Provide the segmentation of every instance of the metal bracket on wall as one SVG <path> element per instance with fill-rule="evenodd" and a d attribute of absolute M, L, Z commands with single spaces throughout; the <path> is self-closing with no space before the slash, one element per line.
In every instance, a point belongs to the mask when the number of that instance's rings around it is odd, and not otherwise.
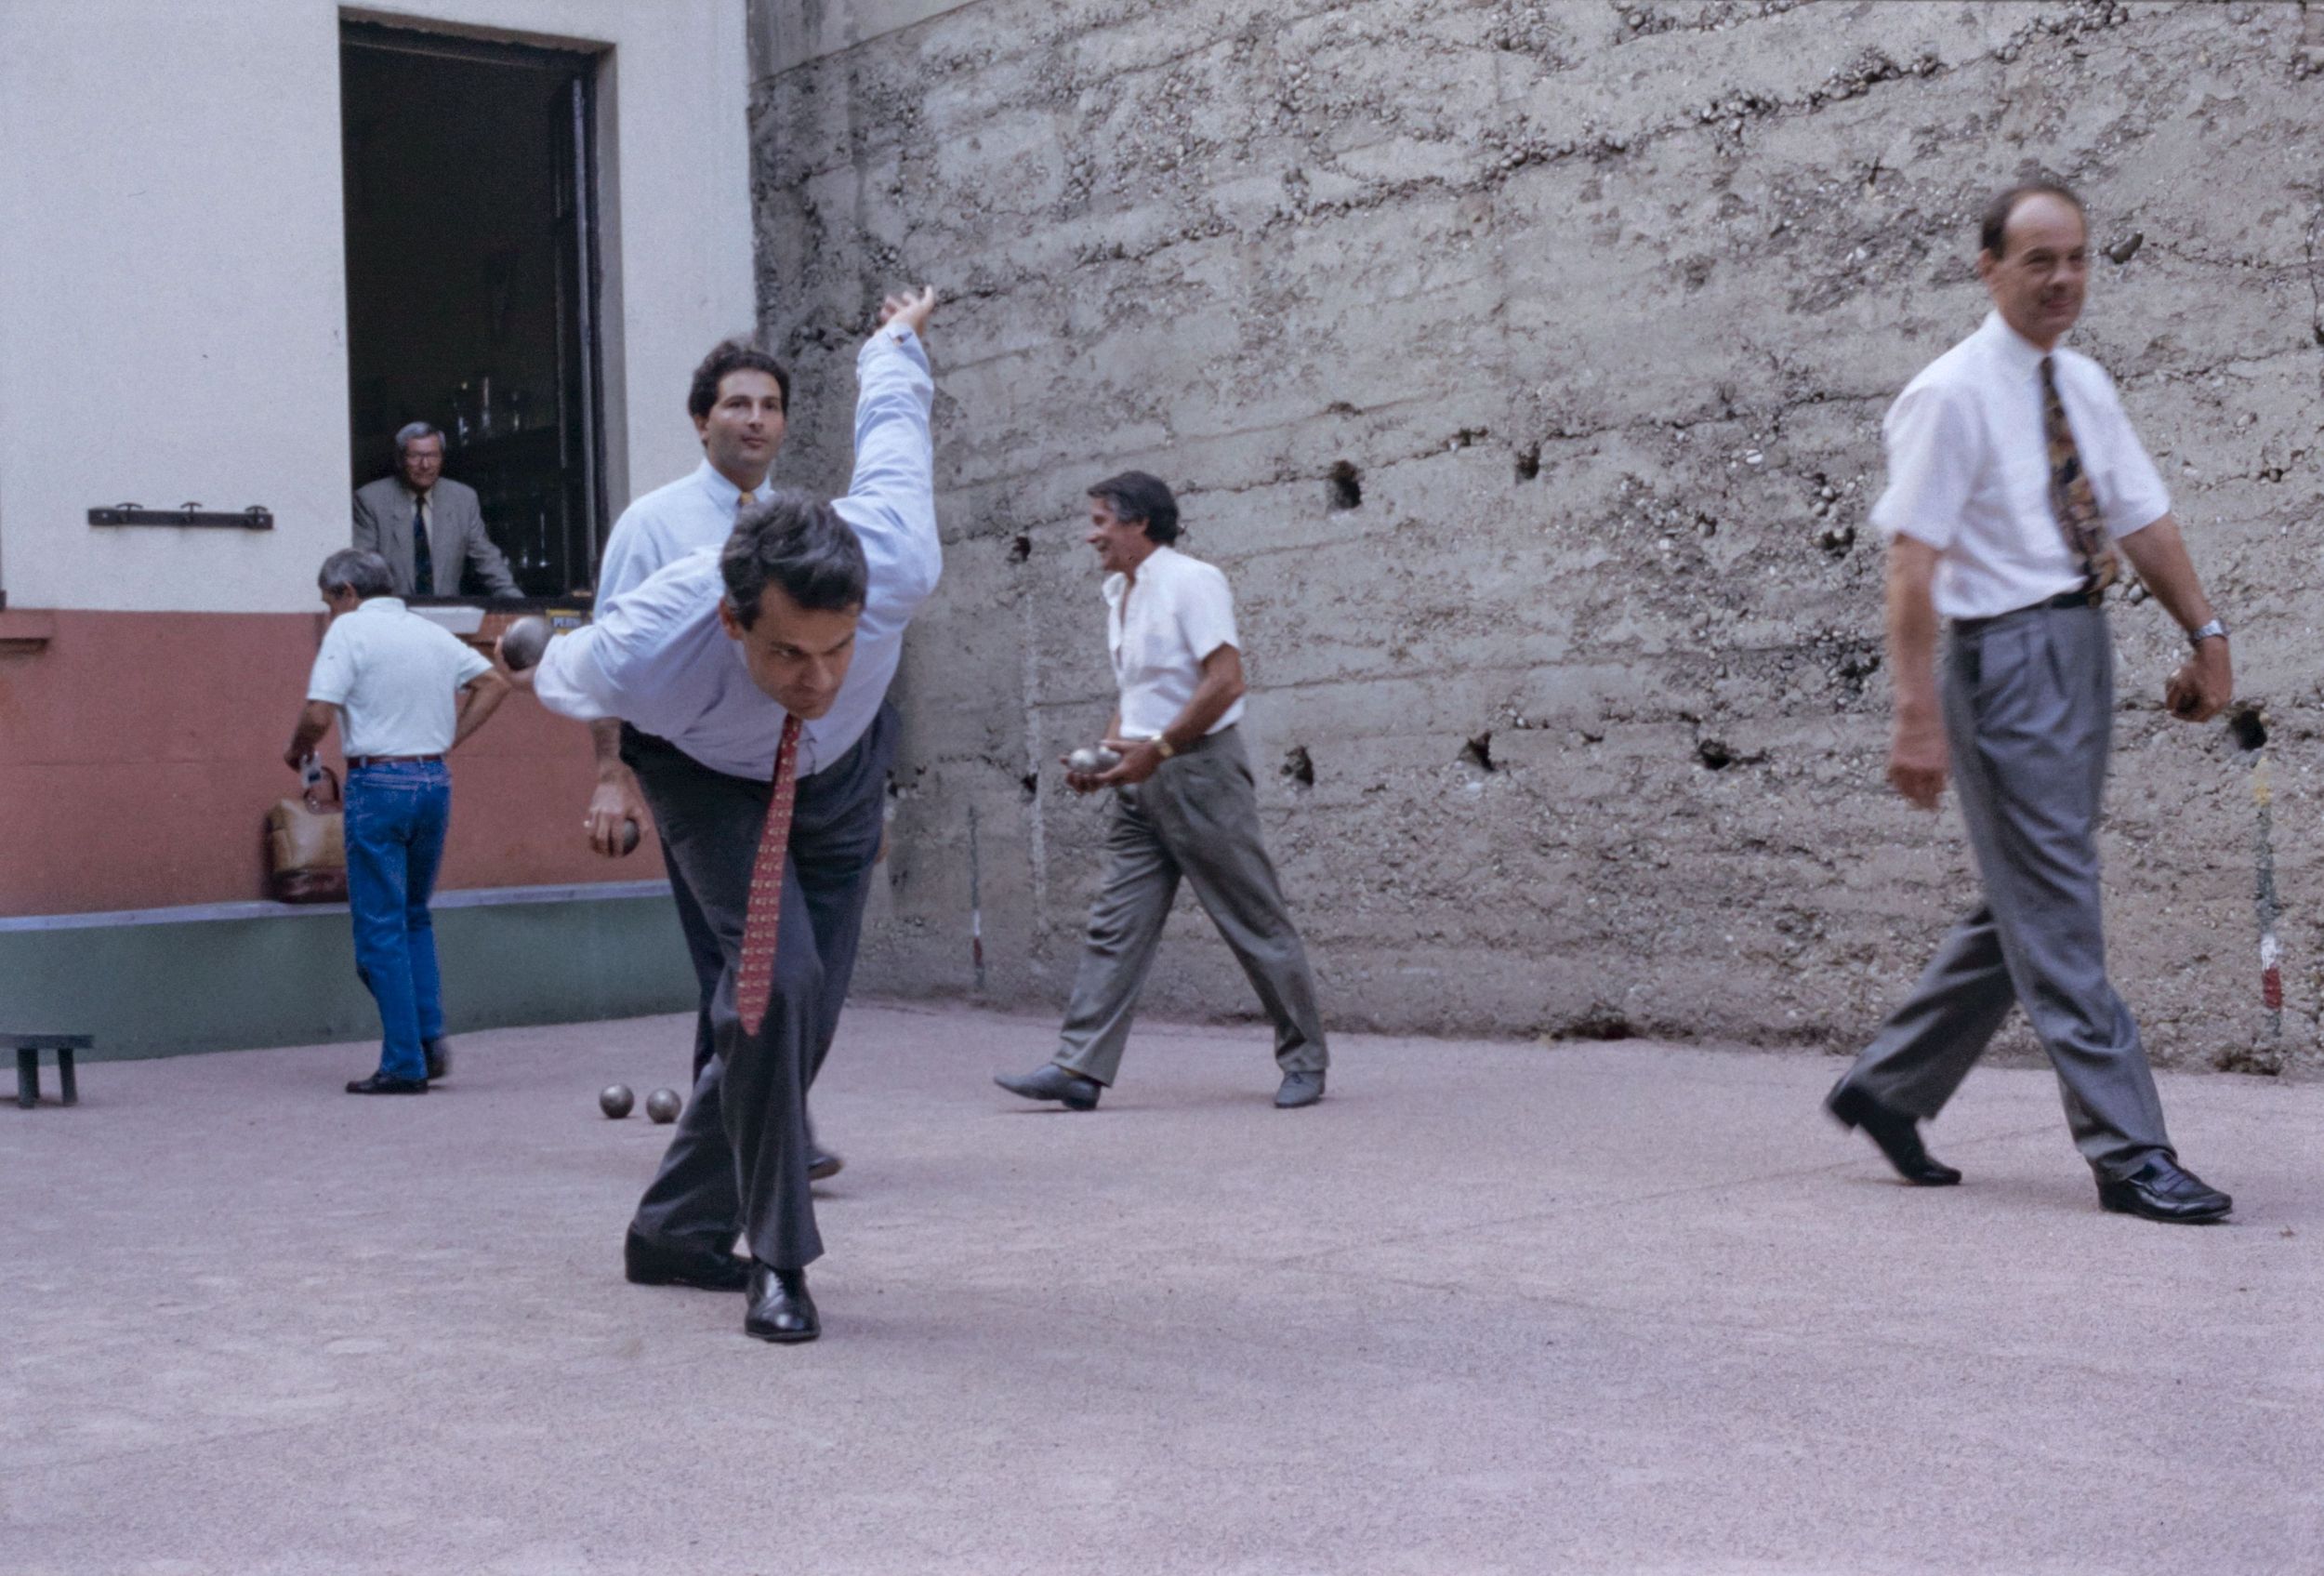
<path fill-rule="evenodd" d="M 204 510 L 198 502 L 189 502 L 174 510 L 148 509 L 131 501 L 107 507 L 91 507 L 87 512 L 87 523 L 94 526 L 154 526 L 237 528 L 250 530 L 272 530 L 275 520 L 271 510 L 257 504 L 237 512 Z"/>

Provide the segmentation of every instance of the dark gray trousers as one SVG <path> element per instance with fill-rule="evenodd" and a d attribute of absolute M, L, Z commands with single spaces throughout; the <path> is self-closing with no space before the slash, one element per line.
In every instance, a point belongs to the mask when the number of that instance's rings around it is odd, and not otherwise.
<path fill-rule="evenodd" d="M 687 884 L 678 861 L 673 857 L 665 859 L 666 871 L 699 992 L 692 1076 L 697 1080 L 715 1052 L 710 1008 L 723 963 L 723 954 L 716 935 Z M 621 725 L 621 759 L 636 772 L 640 753 L 651 747 L 669 748 L 662 739 L 644 734 L 626 722 Z"/>
<path fill-rule="evenodd" d="M 1116 1076 L 1134 1013 L 1182 875 L 1247 973 L 1275 1029 L 1275 1055 L 1282 1071 L 1322 1070 L 1329 1060 L 1309 965 L 1261 837 L 1252 776 L 1237 729 L 1230 726 L 1179 752 L 1143 784 L 1114 790 L 1105 834 L 1106 872 L 1089 918 L 1086 941 L 1054 1062 L 1108 1086 Z"/>
<path fill-rule="evenodd" d="M 634 1224 L 641 1235 L 674 1245 L 726 1252 L 739 1230 L 756 1259 L 779 1267 L 803 1267 L 823 1252 L 810 1193 L 806 1089 L 829 1050 L 854 967 L 862 918 L 881 839 L 886 787 L 899 724 L 893 708 L 883 705 L 865 736 L 840 760 L 798 783 L 782 892 L 782 912 L 771 1005 L 759 1034 L 744 1034 L 735 1005 L 735 973 L 746 911 L 749 881 L 771 796 L 771 785 L 713 772 L 667 744 L 641 737 L 633 763 L 663 839 L 665 854 L 680 870 L 721 952 L 721 970 L 709 1006 L 714 1054 L 701 1073 L 658 1172 L 640 1202 Z"/>
<path fill-rule="evenodd" d="M 2114 652 L 2102 609 L 2035 607 L 1954 628 L 1939 675 L 1951 769 L 1987 901 L 1949 933 L 1908 1000 L 1888 1018 L 1845 1079 L 1882 1104 L 1924 1119 L 1937 1115 L 2015 1004 L 2022 1006 L 2054 1067 L 2076 1146 L 2102 1179 L 2125 1177 L 2156 1154 L 2172 1154 L 2152 1074 L 2133 1015 L 2106 979 L 2102 928 L 2099 860 L 2095 839 L 2110 746 Z"/>

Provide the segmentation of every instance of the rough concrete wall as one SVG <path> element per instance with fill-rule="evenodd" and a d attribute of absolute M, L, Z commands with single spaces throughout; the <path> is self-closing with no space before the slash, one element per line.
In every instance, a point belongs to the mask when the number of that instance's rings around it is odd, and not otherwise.
<path fill-rule="evenodd" d="M 2162 718 L 2156 698 L 2183 645 L 2154 605 L 2117 612 L 2121 701 L 2106 847 L 2114 963 L 2159 1059 L 2174 1065 L 2315 1066 L 2324 969 L 2317 838 L 2317 505 L 2324 477 L 2324 6 L 1279 0 L 1257 8 L 1229 0 L 982 0 L 806 60 L 759 81 L 754 104 L 763 325 L 803 371 L 790 474 L 844 480 L 851 331 L 891 280 L 932 278 L 953 296 L 935 334 L 946 582 L 911 640 L 891 887 L 877 907 L 862 977 L 882 990 L 969 990 L 971 873 L 982 903 L 985 993 L 1016 1004 L 1062 1001 L 1098 867 L 1099 806 L 1064 792 L 1053 759 L 1100 728 L 1110 705 L 1096 577 L 1080 539 L 1083 487 L 1115 468 L 1151 468 L 1182 487 L 1190 550 L 1224 566 L 1236 588 L 1253 690 L 1247 724 L 1271 839 L 1337 1024 L 1425 1031 L 1638 1031 L 1850 1045 L 1895 1000 L 1974 890 L 1956 814 L 1928 819 L 1887 794 L 1879 544 L 1865 514 L 1881 483 L 1880 416 L 1911 373 L 1978 323 L 1973 216 L 1999 184 L 2046 170 L 2086 192 L 2102 259 L 2078 343 L 2117 374 L 2237 639 L 2239 687 L 2269 729 L 2263 751 Z M 1248 989 L 1191 901 L 1181 904 L 1149 1000 L 1174 1012 L 1248 1013 Z M 2259 997 L 2253 767 L 2269 760 L 2286 1000 L 2278 1039 Z"/>

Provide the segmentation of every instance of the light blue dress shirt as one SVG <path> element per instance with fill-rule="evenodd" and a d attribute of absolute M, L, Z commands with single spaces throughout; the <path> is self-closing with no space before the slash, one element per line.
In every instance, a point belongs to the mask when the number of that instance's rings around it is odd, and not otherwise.
<path fill-rule="evenodd" d="M 548 709 L 585 721 L 614 716 L 668 742 L 711 770 L 757 780 L 771 779 L 786 712 L 749 676 L 740 644 L 725 635 L 717 612 L 725 591 L 716 546 L 689 552 L 624 592 L 588 627 L 552 639 L 535 672 L 535 693 Z M 796 771 L 804 778 L 840 759 L 869 727 L 897 670 L 905 629 L 939 581 L 941 551 L 933 502 L 930 416 L 933 386 L 923 345 L 908 328 L 882 328 L 859 351 L 854 473 L 849 493 L 833 506 L 856 533 L 867 561 L 868 586 L 849 673 L 829 713 L 803 726 Z"/>
<path fill-rule="evenodd" d="M 669 563 L 703 548 L 721 548 L 733 531 L 741 491 L 706 459 L 691 473 L 634 500 L 617 521 L 609 538 L 598 577 L 594 605 L 601 611 Z M 768 485 L 762 482 L 755 496 L 763 498 Z"/>

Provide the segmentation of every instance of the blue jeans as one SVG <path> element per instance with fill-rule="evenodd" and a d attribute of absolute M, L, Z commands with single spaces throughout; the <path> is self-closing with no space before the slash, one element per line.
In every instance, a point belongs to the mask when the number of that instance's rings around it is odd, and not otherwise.
<path fill-rule="evenodd" d="M 442 1035 L 441 984 L 429 907 L 450 815 L 449 768 L 440 762 L 387 762 L 350 770 L 346 783 L 344 833 L 358 974 L 374 996 L 383 1022 L 383 1047 L 379 1072 L 386 1077 L 416 1079 L 427 1077 L 422 1041 Z"/>

